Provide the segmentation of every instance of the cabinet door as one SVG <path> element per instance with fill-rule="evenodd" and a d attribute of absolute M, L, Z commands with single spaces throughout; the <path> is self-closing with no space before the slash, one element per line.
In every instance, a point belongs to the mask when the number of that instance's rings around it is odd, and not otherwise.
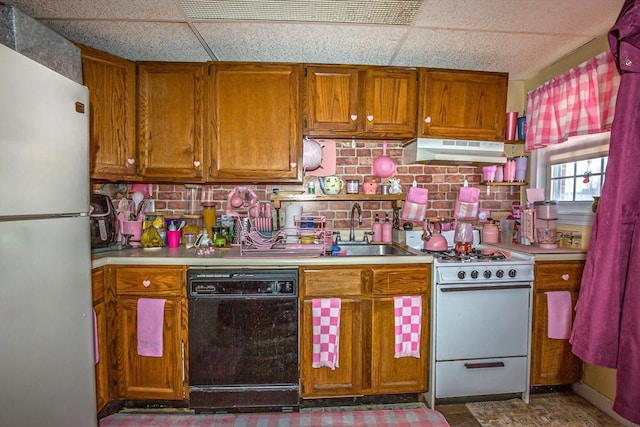
<path fill-rule="evenodd" d="M 304 120 L 304 134 L 314 136 L 353 135 L 361 129 L 360 104 L 360 68 L 356 67 L 326 66 L 305 66 L 305 75 Z"/>
<path fill-rule="evenodd" d="M 418 137 L 439 137 L 459 139 L 472 139 L 492 141 L 503 141 L 508 78 L 508 74 L 468 71 L 420 69 L 420 90 Z"/>
<path fill-rule="evenodd" d="M 222 64 L 213 66 L 213 81 L 209 81 L 209 98 L 208 105 L 213 111 L 207 112 L 208 129 L 211 139 L 211 178 L 215 181 L 258 182 L 300 182 L 302 178 L 302 136 L 300 124 L 299 91 L 301 67 L 296 65 L 278 64 Z"/>
<path fill-rule="evenodd" d="M 107 357 L 108 353 L 107 348 L 108 344 L 107 339 L 107 328 L 106 303 L 101 303 L 93 307 L 96 315 L 96 327 L 98 342 L 98 362 L 95 366 L 97 411 L 100 411 L 108 402 L 110 398 L 109 393 L 109 377 L 108 375 L 109 365 Z"/>
<path fill-rule="evenodd" d="M 420 358 L 409 357 L 395 358 L 395 330 L 394 297 L 373 298 L 373 313 L 371 325 L 372 337 L 371 392 L 372 394 L 411 393 L 423 392 L 427 390 L 427 369 L 429 362 L 429 300 L 427 296 L 422 296 L 422 318 L 420 348 Z"/>
<path fill-rule="evenodd" d="M 341 298 L 341 305 L 339 351 L 339 366 L 334 371 L 326 367 L 312 368 L 312 299 L 303 300 L 301 310 L 300 353 L 301 397 L 327 397 L 360 395 L 362 387 L 362 303 L 360 299 L 350 298 Z"/>
<path fill-rule="evenodd" d="M 416 70 L 392 69 L 380 67 L 372 67 L 367 69 L 365 77 L 365 114 L 364 121 L 366 134 L 373 134 L 377 137 L 415 137 L 416 131 L 417 99 L 417 74 Z"/>
<path fill-rule="evenodd" d="M 547 336 L 548 319 L 547 312 L 547 298 L 544 292 L 536 292 L 534 298 L 535 309 L 534 326 L 532 339 L 531 386 L 553 385 L 570 384 L 579 380 L 582 375 L 582 361 L 571 352 L 571 346 L 568 340 L 552 339 Z M 571 291 L 572 308 L 576 304 L 579 292 Z"/>
<path fill-rule="evenodd" d="M 532 343 L 531 368 L 531 385 L 536 386 L 568 384 L 578 381 L 582 374 L 582 361 L 572 353 L 569 341 L 549 338 L 547 334 L 548 318 L 547 298 L 545 291 L 567 291 L 571 292 L 572 307 L 575 307 L 578 298 L 584 261 L 559 261 L 536 263 L 535 268 Z"/>
<path fill-rule="evenodd" d="M 136 72 L 135 63 L 85 46 L 81 46 L 83 78 L 85 85 L 89 88 L 90 110 L 90 171 L 92 179 L 125 179 L 136 176 L 136 115 L 135 111 L 136 81 Z"/>
<path fill-rule="evenodd" d="M 137 304 L 138 298 L 124 297 L 119 299 L 117 303 L 118 337 L 117 343 L 118 349 L 118 376 L 119 398 L 148 399 L 181 399 L 185 397 L 183 381 L 184 373 L 184 365 L 182 345 L 182 327 L 181 323 L 182 303 L 178 298 L 166 299 L 164 310 L 163 351 L 162 357 L 145 357 L 137 354 Z"/>
<path fill-rule="evenodd" d="M 140 175 L 147 179 L 161 179 L 199 181 L 203 181 L 204 159 L 203 137 L 205 64 L 171 63 L 144 63 L 138 65 L 138 157 L 140 165 Z"/>

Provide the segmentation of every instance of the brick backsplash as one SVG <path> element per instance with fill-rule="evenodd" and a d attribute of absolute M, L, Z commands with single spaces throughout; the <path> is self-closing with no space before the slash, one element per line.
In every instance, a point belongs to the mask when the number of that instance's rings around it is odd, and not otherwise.
<path fill-rule="evenodd" d="M 402 143 L 389 142 L 387 153 L 397 164 L 397 173 L 393 176 L 400 179 L 404 192 L 410 187 L 415 179 L 418 186 L 429 190 L 429 198 L 427 216 L 431 218 L 452 217 L 458 191 L 466 179 L 469 186 L 480 187 L 480 208 L 504 214 L 511 211 L 512 204 L 518 204 L 520 200 L 520 186 L 493 186 L 487 195 L 487 187 L 481 184 L 481 167 L 457 166 L 436 166 L 416 164 L 402 164 Z M 357 141 L 353 149 L 351 140 L 337 140 L 336 174 L 343 179 L 358 179 L 362 182 L 364 178 L 372 176 L 372 166 L 376 158 L 382 154 L 382 141 Z M 155 211 L 169 217 L 181 216 L 186 210 L 185 187 L 181 184 L 168 184 L 158 183 L 153 185 L 153 197 L 155 205 Z M 349 215 L 353 202 L 333 202 L 304 202 L 303 207 L 304 213 L 319 215 L 324 215 L 327 219 L 327 226 L 336 229 L 349 228 Z M 392 217 L 391 202 L 366 201 L 361 203 L 363 214 L 363 223 L 359 228 L 369 229 L 376 213 L 383 219 L 386 212 Z M 252 188 L 260 201 L 267 202 L 274 186 L 286 190 L 297 190 L 306 189 L 309 180 L 317 178 L 306 176 L 302 185 L 259 184 L 241 184 Z M 227 195 L 236 186 L 232 184 L 213 184 L 218 211 L 221 212 L 226 206 Z M 93 182 L 94 191 L 99 191 L 102 186 L 101 182 Z M 387 182 L 387 179 L 378 179 L 378 182 Z M 316 184 L 316 191 L 320 193 L 320 188 Z"/>

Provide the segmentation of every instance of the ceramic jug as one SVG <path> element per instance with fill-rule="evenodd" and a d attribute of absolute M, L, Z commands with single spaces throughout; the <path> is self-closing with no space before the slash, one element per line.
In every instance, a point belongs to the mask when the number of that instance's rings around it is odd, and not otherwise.
<path fill-rule="evenodd" d="M 329 176 L 322 178 L 318 178 L 321 188 L 325 194 L 330 195 L 334 195 L 339 194 L 342 190 L 344 186 L 344 181 L 337 176 Z"/>

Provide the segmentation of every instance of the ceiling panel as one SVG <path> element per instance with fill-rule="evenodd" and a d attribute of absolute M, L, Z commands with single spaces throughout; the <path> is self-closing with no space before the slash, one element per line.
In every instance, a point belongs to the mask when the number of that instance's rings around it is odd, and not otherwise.
<path fill-rule="evenodd" d="M 512 80 L 531 79 L 548 66 L 593 40 L 605 34 L 614 22 L 625 0 L 254 0 L 4 0 L 5 4 L 16 6 L 71 40 L 132 60 L 183 61 L 216 61 L 302 62 L 436 67 L 508 72 Z"/>
<path fill-rule="evenodd" d="M 196 27 L 219 60 L 230 61 L 289 62 L 389 65 L 396 45 L 406 31 L 400 27 L 390 27 L 378 28 L 362 26 L 281 23 L 277 25 L 257 23 L 229 23 L 203 24 L 197 23 Z"/>

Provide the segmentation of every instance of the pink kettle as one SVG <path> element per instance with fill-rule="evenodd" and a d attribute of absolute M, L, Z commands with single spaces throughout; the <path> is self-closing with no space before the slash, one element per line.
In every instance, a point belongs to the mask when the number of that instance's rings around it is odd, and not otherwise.
<path fill-rule="evenodd" d="M 446 238 L 441 234 L 436 232 L 432 232 L 430 228 L 429 222 L 428 220 L 423 222 L 423 230 L 422 239 L 424 242 L 423 249 L 429 251 L 446 251 L 448 248 L 448 244 Z"/>

